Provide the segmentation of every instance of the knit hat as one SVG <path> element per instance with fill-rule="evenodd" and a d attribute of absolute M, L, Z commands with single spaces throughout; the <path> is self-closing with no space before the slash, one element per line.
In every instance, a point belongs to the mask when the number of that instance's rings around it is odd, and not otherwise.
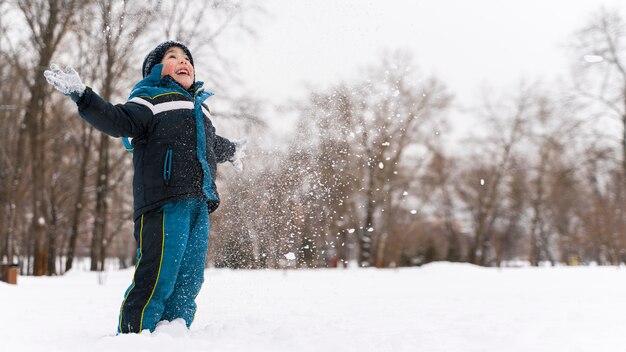
<path fill-rule="evenodd" d="M 191 53 L 187 47 L 183 43 L 176 41 L 169 40 L 158 45 L 155 49 L 148 53 L 143 62 L 142 69 L 142 73 L 144 78 L 149 75 L 153 67 L 161 62 L 165 54 L 172 46 L 176 46 L 182 49 L 188 57 L 190 62 L 193 67 L 194 65 L 193 59 Z"/>

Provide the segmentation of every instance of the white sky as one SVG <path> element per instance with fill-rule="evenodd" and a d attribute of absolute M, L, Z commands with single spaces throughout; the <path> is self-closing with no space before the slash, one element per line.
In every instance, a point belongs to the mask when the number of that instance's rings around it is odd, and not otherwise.
<path fill-rule="evenodd" d="M 472 99 L 483 86 L 500 87 L 513 87 L 523 78 L 533 79 L 540 78 L 552 79 L 568 73 L 568 57 L 564 47 L 572 37 L 573 32 L 587 23 L 590 15 L 604 6 L 609 9 L 619 9 L 622 13 L 626 6 L 623 1 L 611 0 L 413 0 L 314 0 L 267 0 L 260 3 L 270 14 L 258 28 L 259 40 L 235 42 L 227 45 L 240 60 L 245 89 L 262 99 L 275 103 L 284 103 L 288 99 L 302 97 L 308 82 L 319 88 L 336 83 L 341 78 L 355 77 L 364 65 L 378 62 L 382 50 L 399 48 L 411 50 L 415 57 L 415 63 L 423 73 L 438 75 L 462 101 Z"/>

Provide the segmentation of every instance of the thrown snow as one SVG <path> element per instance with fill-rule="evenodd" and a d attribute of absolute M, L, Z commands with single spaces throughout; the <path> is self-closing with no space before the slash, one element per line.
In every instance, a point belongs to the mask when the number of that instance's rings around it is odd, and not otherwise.
<path fill-rule="evenodd" d="M 211 269 L 206 271 L 206 281 L 198 300 L 199 307 L 194 325 L 189 331 L 178 321 L 160 324 L 154 333 L 115 336 L 116 320 L 123 293 L 131 279 L 132 271 L 108 272 L 102 285 L 98 285 L 98 274 L 75 271 L 62 277 L 48 278 L 20 277 L 17 287 L 0 283 L 0 351 L 168 351 L 356 351 L 477 351 L 550 351 L 624 351 L 626 347 L 626 269 L 611 267 L 580 267 L 487 269 L 464 264 L 436 263 L 421 267 L 396 270 L 356 269 L 343 270 L 237 271 Z"/>

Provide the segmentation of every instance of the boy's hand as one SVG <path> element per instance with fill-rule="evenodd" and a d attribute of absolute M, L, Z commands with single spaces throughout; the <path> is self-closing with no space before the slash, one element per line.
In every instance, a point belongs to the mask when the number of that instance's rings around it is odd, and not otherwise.
<path fill-rule="evenodd" d="M 234 140 L 233 142 L 235 145 L 235 152 L 231 160 L 230 161 L 238 172 L 242 172 L 243 170 L 243 164 L 241 160 L 245 155 L 245 150 L 247 142 L 247 138 L 243 138 L 239 140 Z"/>
<path fill-rule="evenodd" d="M 54 86 L 59 91 L 65 95 L 70 97 L 74 102 L 78 101 L 80 97 L 84 92 L 86 87 L 82 82 L 77 72 L 70 66 L 66 67 L 65 71 L 62 71 L 58 65 L 52 64 L 49 70 L 44 70 L 44 75 L 48 83 Z"/>

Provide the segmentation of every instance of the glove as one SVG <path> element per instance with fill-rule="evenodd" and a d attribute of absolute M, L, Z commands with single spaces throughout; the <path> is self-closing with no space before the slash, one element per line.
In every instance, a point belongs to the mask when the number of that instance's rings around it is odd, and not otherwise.
<path fill-rule="evenodd" d="M 245 155 L 245 150 L 247 142 L 247 138 L 243 138 L 239 140 L 234 140 L 233 142 L 235 146 L 235 152 L 231 160 L 230 161 L 238 172 L 242 172 L 243 170 L 243 164 L 241 160 Z"/>
<path fill-rule="evenodd" d="M 66 67 L 65 71 L 62 71 L 58 65 L 52 64 L 49 70 L 44 70 L 44 75 L 48 83 L 54 86 L 59 91 L 65 95 L 70 97 L 76 103 L 87 88 L 82 82 L 77 72 L 70 66 Z"/>

